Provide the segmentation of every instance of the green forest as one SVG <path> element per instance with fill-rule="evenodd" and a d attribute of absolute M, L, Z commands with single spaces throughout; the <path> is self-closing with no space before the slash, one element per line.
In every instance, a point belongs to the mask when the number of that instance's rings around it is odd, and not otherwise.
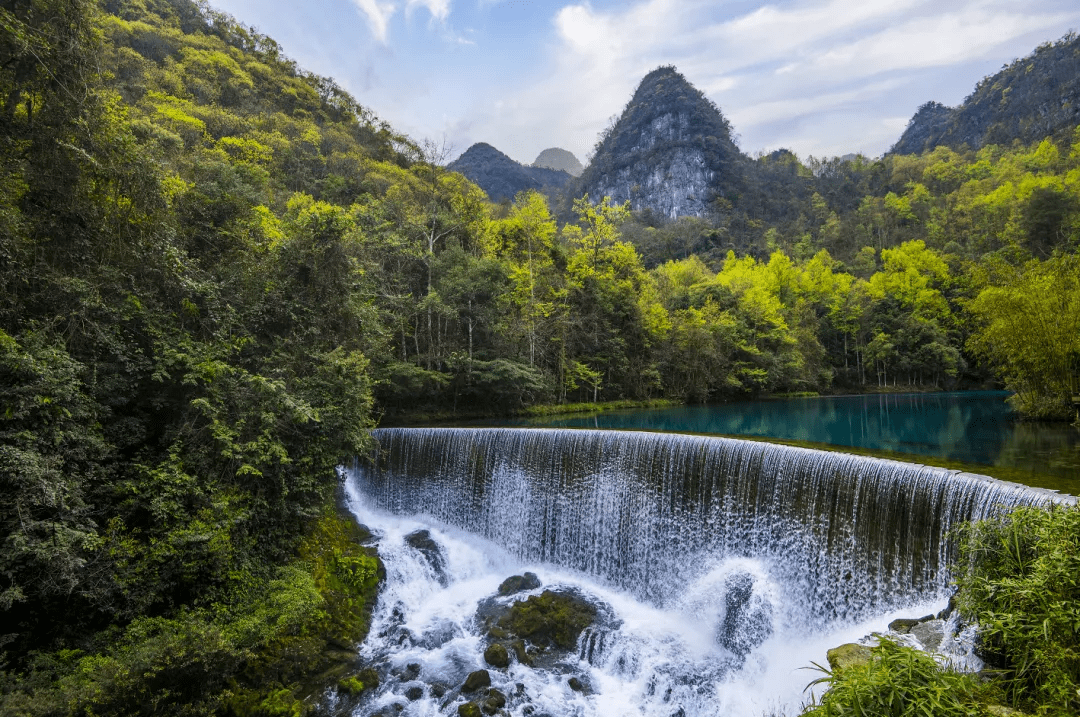
<path fill-rule="evenodd" d="M 1080 363 L 1080 129 L 1070 139 L 848 161 L 806 159 L 782 151 L 753 160 L 759 187 L 718 206 L 714 217 L 667 222 L 586 196 L 554 208 L 537 192 L 496 205 L 462 176 L 444 169 L 442 147 L 399 134 L 329 79 L 304 72 L 268 37 L 191 0 L 13 0 L 0 6 L 0 398 L 0 714 L 302 714 L 303 698 L 343 675 L 350 648 L 362 636 L 380 567 L 335 508 L 338 465 L 366 451 L 376 422 L 417 411 L 500 414 L 540 404 L 660 399 L 699 402 L 782 393 L 897 390 L 1004 385 L 1028 417 L 1070 419 Z"/>

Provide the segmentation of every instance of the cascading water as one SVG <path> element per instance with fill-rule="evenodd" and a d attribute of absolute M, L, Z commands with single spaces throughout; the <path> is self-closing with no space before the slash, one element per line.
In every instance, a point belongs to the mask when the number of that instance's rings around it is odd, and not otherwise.
<path fill-rule="evenodd" d="M 748 715 L 798 712 L 803 687 L 815 676 L 799 669 L 823 660 L 825 649 L 884 627 L 893 613 L 929 611 L 944 605 L 953 526 L 1009 507 L 1063 499 L 1054 494 L 977 476 L 898 462 L 731 439 L 627 432 L 517 429 L 379 429 L 377 454 L 353 469 L 347 487 L 358 518 L 378 534 L 388 577 L 361 657 L 384 671 L 383 685 L 349 708 L 357 714 L 457 715 L 457 706 L 474 696 L 459 690 L 467 674 L 484 666 L 482 654 L 492 639 L 481 614 L 548 589 L 576 594 L 596 606 L 602 618 L 582 632 L 576 648 L 538 669 L 515 660 L 504 670 L 491 670 L 493 684 L 507 700 L 500 710 L 515 715 Z M 503 578 L 530 570 L 538 574 L 544 586 L 506 597 L 494 597 Z"/>

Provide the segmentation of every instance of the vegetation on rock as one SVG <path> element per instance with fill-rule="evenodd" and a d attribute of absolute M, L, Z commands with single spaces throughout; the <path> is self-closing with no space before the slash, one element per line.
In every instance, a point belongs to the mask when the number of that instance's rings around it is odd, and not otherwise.
<path fill-rule="evenodd" d="M 920 108 L 893 149 L 895 153 L 915 154 L 946 146 L 959 150 L 966 146 L 974 150 L 989 144 L 1008 145 L 1015 141 L 1029 143 L 1072 130 L 1080 121 L 1080 106 L 1075 102 L 1080 93 L 1080 41 L 1074 32 L 1057 41 L 1042 44 L 1029 56 L 1015 60 L 997 73 L 981 81 L 970 96 L 958 108 L 947 108 L 937 103 L 929 103 Z"/>
<path fill-rule="evenodd" d="M 574 648 L 582 631 L 594 622 L 597 614 L 596 608 L 579 596 L 549 590 L 545 590 L 540 596 L 535 595 L 515 603 L 507 614 L 498 620 L 498 627 L 506 631 L 510 637 L 526 639 L 535 646 L 545 649 L 551 647 L 565 650 Z"/>
<path fill-rule="evenodd" d="M 1041 714 L 1076 714 L 1080 709 L 1080 508 L 1058 506 L 1051 509 L 1021 508 L 1003 517 L 966 526 L 963 535 L 957 598 L 958 609 L 977 624 L 979 631 L 978 652 L 991 667 L 1001 672 L 996 681 L 1004 691 L 1008 705 Z"/>
<path fill-rule="evenodd" d="M 883 637 L 870 651 L 870 659 L 835 667 L 814 684 L 827 684 L 828 690 L 802 714 L 817 717 L 839 717 L 843 715 L 894 715 L 898 717 L 917 717 L 923 715 L 938 717 L 969 717 L 985 713 L 981 705 L 991 690 L 981 684 L 977 676 L 942 670 L 930 655 L 915 649 L 904 647 Z"/>

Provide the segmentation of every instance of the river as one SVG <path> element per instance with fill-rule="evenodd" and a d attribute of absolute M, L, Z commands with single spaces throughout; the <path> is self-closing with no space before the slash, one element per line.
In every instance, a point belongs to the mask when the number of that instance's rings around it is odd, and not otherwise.
<path fill-rule="evenodd" d="M 515 425 L 679 432 L 788 441 L 813 447 L 863 451 L 875 455 L 958 469 L 1067 493 L 1080 495 L 1080 429 L 1065 423 L 1028 422 L 1020 420 L 1006 402 L 1007 391 L 892 394 L 771 399 L 712 405 L 608 412 L 598 414 L 482 422 L 486 425 Z"/>

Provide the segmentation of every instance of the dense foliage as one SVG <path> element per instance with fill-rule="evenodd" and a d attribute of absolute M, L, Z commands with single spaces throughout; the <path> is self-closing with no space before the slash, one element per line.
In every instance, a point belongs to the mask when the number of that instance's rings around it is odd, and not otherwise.
<path fill-rule="evenodd" d="M 293 190 L 317 181 L 312 174 L 349 153 L 399 158 L 394 137 L 327 81 L 302 74 L 280 57 L 274 43 L 186 2 L 114 6 L 109 16 L 85 0 L 31 0 L 4 6 L 0 64 L 0 460 L 2 546 L 0 568 L 4 709 L 18 713 L 132 714 L 169 708 L 194 713 L 218 710 L 227 696 L 291 683 L 287 676 L 255 674 L 259 654 L 323 629 L 328 597 L 317 583 L 320 561 L 298 554 L 336 490 L 335 465 L 365 448 L 372 401 L 364 332 L 356 330 L 369 314 L 350 289 L 359 276 L 341 212 Z M 341 152 L 318 150 L 324 139 Z M 261 138 L 237 137 L 238 127 Z"/>

